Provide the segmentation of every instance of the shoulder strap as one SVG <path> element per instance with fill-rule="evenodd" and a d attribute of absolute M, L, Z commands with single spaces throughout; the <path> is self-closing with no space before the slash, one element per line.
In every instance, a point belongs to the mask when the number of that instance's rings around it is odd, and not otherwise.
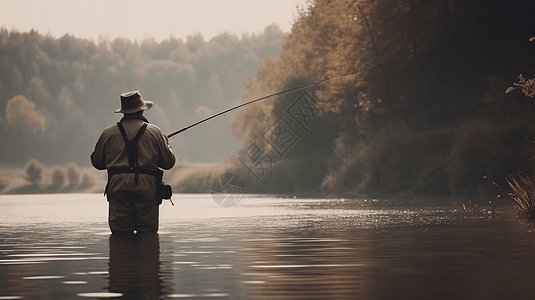
<path fill-rule="evenodd" d="M 128 150 L 129 142 L 129 141 L 126 133 L 124 127 L 121 122 L 118 122 L 117 124 L 118 126 L 124 141 L 127 148 Z"/>
<path fill-rule="evenodd" d="M 135 137 L 129 142 L 133 142 L 134 140 L 138 141 L 146 129 L 148 125 L 148 123 L 144 123 L 139 130 Z M 118 122 L 117 124 L 122 135 L 123 139 L 127 144 L 129 141 L 125 131 L 124 127 L 121 122 Z"/>
<path fill-rule="evenodd" d="M 129 166 L 131 170 L 135 170 L 139 167 L 138 162 L 138 158 L 137 145 L 142 135 L 145 131 L 148 125 L 147 123 L 144 123 L 138 131 L 136 135 L 132 140 L 128 140 L 124 127 L 120 121 L 117 124 L 123 138 L 127 152 L 129 160 Z M 135 182 L 137 186 L 138 180 L 138 172 L 136 171 Z"/>
<path fill-rule="evenodd" d="M 144 123 L 139 130 L 135 137 L 129 142 L 137 145 L 138 142 L 142 135 L 145 131 L 148 125 L 147 123 Z"/>

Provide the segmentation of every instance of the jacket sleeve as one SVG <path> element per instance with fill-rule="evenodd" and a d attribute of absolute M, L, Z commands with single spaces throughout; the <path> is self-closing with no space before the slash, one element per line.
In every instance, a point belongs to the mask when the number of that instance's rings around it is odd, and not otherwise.
<path fill-rule="evenodd" d="M 90 157 L 91 158 L 91 162 L 94 167 L 99 170 L 105 170 L 106 168 L 105 146 L 105 140 L 103 136 L 105 134 L 102 134 L 97 142 L 97 143 L 93 152 Z"/>
<path fill-rule="evenodd" d="M 171 169 L 174 165 L 176 159 L 174 154 L 170 147 L 168 138 L 163 132 L 159 131 L 158 142 L 158 147 L 159 155 L 158 166 L 162 168 L 163 169 L 167 170 Z"/>

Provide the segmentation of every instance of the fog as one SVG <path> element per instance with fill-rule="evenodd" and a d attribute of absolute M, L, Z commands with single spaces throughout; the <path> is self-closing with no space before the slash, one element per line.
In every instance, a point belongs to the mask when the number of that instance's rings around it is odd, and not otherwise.
<path fill-rule="evenodd" d="M 21 134 L 33 133 L 34 134 L 44 132 L 46 128 L 46 118 L 37 111 L 36 110 L 36 105 L 25 97 L 21 95 L 17 95 L 8 101 L 5 111 L 6 119 L 6 127 L 11 131 Z"/>
<path fill-rule="evenodd" d="M 10 175 L 0 169 L 0 193 L 8 194 L 17 193 L 56 193 L 79 192 L 102 192 L 104 187 L 103 180 L 98 181 L 98 176 L 96 172 L 88 168 L 80 168 L 76 163 L 72 162 L 66 165 L 55 165 L 49 168 L 36 159 L 30 159 L 23 168 L 16 168 L 11 170 Z"/>
<path fill-rule="evenodd" d="M 120 105 L 120 93 L 138 89 L 145 99 L 154 101 L 154 107 L 146 113 L 146 117 L 166 133 L 170 133 L 217 112 L 239 103 L 243 82 L 249 75 L 254 74 L 260 61 L 268 56 L 277 56 L 280 44 L 284 35 L 276 25 L 270 25 L 262 33 L 245 35 L 240 39 L 236 35 L 225 33 L 208 40 L 199 35 L 189 36 L 186 40 L 171 38 L 158 43 L 148 37 L 142 42 L 133 42 L 127 39 L 101 40 L 94 42 L 68 35 L 57 38 L 34 31 L 22 32 L 0 29 L 0 166 L 23 167 L 29 160 L 34 159 L 51 168 L 55 165 L 64 166 L 71 162 L 83 167 L 89 167 L 89 156 L 101 131 L 119 120 L 122 115 L 113 113 Z M 230 118 L 224 117 L 171 139 L 171 146 L 180 160 L 196 163 L 215 163 L 238 149 L 240 142 L 229 137 Z M 53 185 L 60 190 L 69 176 L 63 168 L 54 168 Z M 40 176 L 33 173 L 28 175 L 34 185 Z M 34 162 L 31 173 L 41 169 Z"/>
<path fill-rule="evenodd" d="M 119 94 L 131 90 L 140 90 L 143 96 L 156 104 L 146 114 L 149 120 L 170 133 L 234 105 L 309 82 L 346 74 L 353 74 L 301 92 L 258 103 L 190 129 L 170 140 L 179 163 L 163 177 L 178 192 L 208 192 L 213 179 L 225 171 L 240 175 L 250 193 L 315 194 L 342 196 L 377 195 L 446 195 L 471 199 L 495 197 L 495 189 L 484 176 L 494 179 L 503 186 L 506 175 L 518 172 L 532 174 L 534 169 L 535 103 L 523 87 L 506 94 L 522 74 L 533 74 L 533 3 L 520 0 L 475 1 L 465 0 L 435 0 L 414 2 L 410 0 L 344 1 L 315 0 L 299 11 L 289 34 L 285 36 L 276 26 L 268 26 L 262 34 L 244 36 L 240 39 L 230 34 L 221 34 L 207 41 L 200 35 L 189 36 L 186 40 L 172 38 L 158 43 L 150 39 L 138 43 L 124 39 L 89 41 L 66 35 L 58 39 L 35 32 L 22 33 L 0 30 L 0 166 L 7 171 L 14 167 L 24 168 L 21 181 L 0 173 L 2 192 L 32 192 L 103 191 L 105 179 L 89 168 L 89 156 L 101 131 L 118 120 Z"/>

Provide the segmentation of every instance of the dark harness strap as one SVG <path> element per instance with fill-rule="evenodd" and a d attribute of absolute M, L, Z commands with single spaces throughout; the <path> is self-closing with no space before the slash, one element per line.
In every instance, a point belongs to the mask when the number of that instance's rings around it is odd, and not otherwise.
<path fill-rule="evenodd" d="M 125 145 L 129 159 L 129 167 L 131 172 L 135 173 L 135 185 L 138 186 L 138 175 L 139 173 L 137 169 L 139 168 L 138 157 L 138 149 L 137 145 L 142 135 L 145 131 L 148 124 L 144 123 L 138 131 L 136 135 L 132 140 L 128 140 L 128 138 L 124 128 L 121 122 L 118 122 L 117 124 L 122 135 Z"/>
<path fill-rule="evenodd" d="M 145 131 L 147 127 L 148 123 L 144 123 L 138 131 L 136 135 L 132 140 L 128 140 L 125 130 L 121 122 L 118 122 L 117 124 L 124 140 L 126 148 L 129 158 L 129 167 L 132 169 L 139 167 L 138 161 L 137 150 L 137 145 L 142 135 Z"/>
<path fill-rule="evenodd" d="M 139 174 L 144 174 L 154 176 L 157 180 L 157 182 L 161 182 L 163 175 L 163 170 L 158 169 L 139 167 L 138 158 L 138 149 L 137 145 L 141 137 L 145 131 L 149 123 L 144 123 L 138 131 L 136 135 L 132 140 L 128 140 L 126 132 L 121 122 L 118 122 L 117 124 L 122 136 L 125 143 L 125 147 L 128 155 L 129 161 L 129 167 L 116 167 L 108 168 L 108 184 L 106 185 L 105 194 L 106 194 L 108 189 L 108 185 L 112 176 L 117 174 L 130 173 L 135 173 L 135 185 L 138 186 L 138 180 Z M 142 119 L 147 122 L 149 122 L 144 118 Z"/>

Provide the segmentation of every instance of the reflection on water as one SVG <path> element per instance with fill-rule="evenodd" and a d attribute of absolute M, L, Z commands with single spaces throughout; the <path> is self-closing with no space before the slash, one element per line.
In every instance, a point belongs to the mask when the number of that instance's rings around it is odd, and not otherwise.
<path fill-rule="evenodd" d="M 110 238 L 109 267 L 109 283 L 108 290 L 113 293 L 124 295 L 125 298 L 158 299 L 162 292 L 159 279 L 159 237 L 157 233 L 142 233 L 138 234 L 112 234 Z"/>
<path fill-rule="evenodd" d="M 69 195 L 0 196 L 0 299 L 72 299 L 76 298 L 113 299 L 458 299 L 531 299 L 535 291 L 535 224 L 517 218 L 510 206 L 505 204 L 493 215 L 467 218 L 459 209 L 460 205 L 429 207 L 416 203 L 376 200 L 280 199 L 261 197 L 244 199 L 237 207 L 223 208 L 212 202 L 210 195 L 177 195 L 174 207 L 164 204 L 161 208 L 160 234 L 124 235 L 110 235 L 107 225 L 107 204 L 100 194 Z"/>

